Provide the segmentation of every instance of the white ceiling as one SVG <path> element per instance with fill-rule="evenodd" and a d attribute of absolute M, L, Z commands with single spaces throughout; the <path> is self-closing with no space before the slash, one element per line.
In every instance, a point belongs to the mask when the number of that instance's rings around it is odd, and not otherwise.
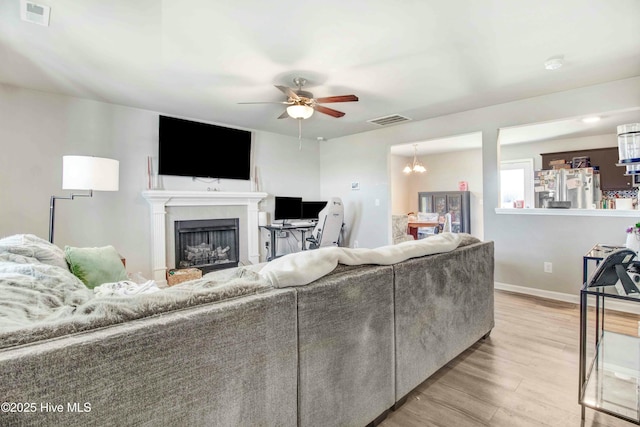
<path fill-rule="evenodd" d="M 417 120 L 525 98 L 640 75 L 640 0 L 453 0 L 356 1 L 326 0 L 322 2 L 242 0 L 236 2 L 204 0 L 35 0 L 52 8 L 49 28 L 20 21 L 19 0 L 0 0 L 0 82 L 156 111 L 167 114 L 238 127 L 298 136 L 298 127 L 293 119 L 276 119 L 283 111 L 282 105 L 268 104 L 243 105 L 239 102 L 286 100 L 275 84 L 291 86 L 295 75 L 306 78 L 315 97 L 356 93 L 360 102 L 326 104 L 347 114 L 340 119 L 318 113 L 302 123 L 303 138 L 333 138 L 380 128 L 366 121 L 395 113 Z M 547 58 L 562 53 L 566 65 L 557 71 L 546 71 L 542 65 Z"/>

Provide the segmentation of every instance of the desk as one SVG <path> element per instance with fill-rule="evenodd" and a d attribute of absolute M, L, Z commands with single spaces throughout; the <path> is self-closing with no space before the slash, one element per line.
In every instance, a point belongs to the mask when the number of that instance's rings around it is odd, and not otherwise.
<path fill-rule="evenodd" d="M 277 232 L 282 231 L 300 231 L 301 235 L 302 246 L 302 250 L 306 250 L 306 242 L 305 235 L 308 230 L 315 228 L 315 225 L 297 226 L 289 224 L 275 226 L 273 225 L 262 226 L 260 227 L 270 231 L 270 236 L 271 244 L 270 251 L 270 256 L 267 261 L 270 261 L 277 258 L 277 250 L 276 246 L 277 238 Z"/>
<path fill-rule="evenodd" d="M 434 227 L 439 226 L 439 222 L 425 221 L 421 221 L 415 220 L 417 221 L 409 221 L 408 224 L 408 233 L 412 235 L 416 241 L 418 238 L 418 228 L 423 227 Z"/>

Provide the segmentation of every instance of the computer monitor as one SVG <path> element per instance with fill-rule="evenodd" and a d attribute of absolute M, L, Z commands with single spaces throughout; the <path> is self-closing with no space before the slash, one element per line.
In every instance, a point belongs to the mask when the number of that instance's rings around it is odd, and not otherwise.
<path fill-rule="evenodd" d="M 327 205 L 327 201 L 302 201 L 302 219 L 314 219 L 312 220 L 318 219 L 319 214 L 322 209 Z"/>
<path fill-rule="evenodd" d="M 275 202 L 274 219 L 277 220 L 298 219 L 302 218 L 302 197 L 289 197 L 275 196 Z"/>

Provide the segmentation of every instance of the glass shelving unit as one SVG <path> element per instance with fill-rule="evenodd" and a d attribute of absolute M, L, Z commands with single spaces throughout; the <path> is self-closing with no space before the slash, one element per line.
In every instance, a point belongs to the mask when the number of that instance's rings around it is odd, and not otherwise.
<path fill-rule="evenodd" d="M 588 287 L 585 279 L 580 294 L 580 349 L 579 402 L 582 407 L 582 419 L 585 419 L 585 408 L 590 408 L 625 420 L 640 425 L 640 337 L 615 332 L 607 328 L 605 304 L 614 300 L 623 301 L 640 302 L 640 294 L 627 294 L 621 285 L 594 287 Z M 585 255 L 585 274 L 587 260 L 595 260 L 598 264 L 610 250 L 602 250 L 599 257 L 597 245 Z"/>

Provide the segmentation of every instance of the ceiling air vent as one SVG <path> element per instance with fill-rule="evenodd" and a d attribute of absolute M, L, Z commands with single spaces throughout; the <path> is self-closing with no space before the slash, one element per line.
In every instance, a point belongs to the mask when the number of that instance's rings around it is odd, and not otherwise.
<path fill-rule="evenodd" d="M 27 22 L 45 26 L 49 26 L 50 7 L 43 5 L 38 4 L 25 0 L 21 0 L 21 19 Z"/>
<path fill-rule="evenodd" d="M 382 126 L 392 125 L 395 124 L 411 120 L 410 118 L 396 114 L 392 115 L 381 117 L 369 120 L 367 120 L 368 122 Z"/>

